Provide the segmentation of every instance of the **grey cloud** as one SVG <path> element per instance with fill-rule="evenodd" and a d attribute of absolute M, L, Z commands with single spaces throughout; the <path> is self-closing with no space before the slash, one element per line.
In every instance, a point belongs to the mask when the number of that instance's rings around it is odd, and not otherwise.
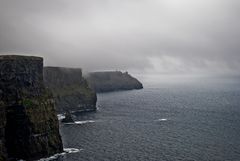
<path fill-rule="evenodd" d="M 240 9 L 240 1 L 236 0 L 151 0 L 69 0 L 4 0 L 0 0 L 0 54 L 13 53 L 36 55 L 45 57 L 45 65 L 52 65 L 81 67 L 87 70 L 99 70 L 110 69 L 131 70 L 137 73 L 203 73 L 237 73 L 240 69 L 240 43 L 240 22 L 238 21 Z"/>

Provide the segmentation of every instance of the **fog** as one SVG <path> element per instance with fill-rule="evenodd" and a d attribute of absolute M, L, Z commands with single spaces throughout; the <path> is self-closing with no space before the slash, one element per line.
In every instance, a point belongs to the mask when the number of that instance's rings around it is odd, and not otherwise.
<path fill-rule="evenodd" d="M 232 75 L 239 74 L 240 66 L 240 23 L 239 19 L 240 11 L 240 0 L 100 0 L 0 0 L 0 55 L 7 54 L 35 55 L 44 57 L 45 61 L 45 65 L 72 67 L 81 67 L 85 71 L 114 70 L 127 70 L 137 75 L 219 75 Z"/>

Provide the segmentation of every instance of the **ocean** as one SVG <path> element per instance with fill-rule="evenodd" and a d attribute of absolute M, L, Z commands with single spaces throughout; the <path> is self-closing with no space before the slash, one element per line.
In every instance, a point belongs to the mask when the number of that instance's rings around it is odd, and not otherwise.
<path fill-rule="evenodd" d="M 230 81 L 223 83 L 211 83 L 206 85 L 204 81 L 201 83 L 192 83 L 147 85 L 144 89 L 138 90 L 114 92 L 98 94 L 98 108 L 97 112 L 85 113 L 78 113 L 74 114 L 75 124 L 60 124 L 61 133 L 65 148 L 75 148 L 80 150 L 76 153 L 71 153 L 62 156 L 56 160 L 71 161 L 240 161 L 240 83 L 237 81 Z"/>

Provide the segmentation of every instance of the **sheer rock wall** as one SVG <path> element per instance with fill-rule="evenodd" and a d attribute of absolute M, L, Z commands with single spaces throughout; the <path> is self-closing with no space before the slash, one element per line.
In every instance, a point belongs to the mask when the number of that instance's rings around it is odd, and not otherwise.
<path fill-rule="evenodd" d="M 15 158 L 29 160 L 39 159 L 40 158 L 49 156 L 63 151 L 62 141 L 59 132 L 59 126 L 53 99 L 52 94 L 45 88 L 43 80 L 43 59 L 39 57 L 34 57 L 9 55 L 7 56 L 0 56 L 0 133 L 0 160 L 8 155 L 8 158 Z"/>

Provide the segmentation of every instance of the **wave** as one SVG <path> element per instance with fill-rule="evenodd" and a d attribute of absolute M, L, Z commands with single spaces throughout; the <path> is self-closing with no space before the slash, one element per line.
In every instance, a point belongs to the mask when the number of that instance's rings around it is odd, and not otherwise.
<path fill-rule="evenodd" d="M 167 119 L 165 118 L 161 118 L 163 119 L 159 119 L 156 121 L 167 121 Z"/>
<path fill-rule="evenodd" d="M 75 121 L 76 124 L 80 124 L 93 123 L 96 121 L 92 120 L 87 120 L 85 121 Z"/>
<path fill-rule="evenodd" d="M 58 119 L 58 120 L 62 120 L 66 117 L 65 116 L 64 114 L 59 114 L 57 115 Z"/>
<path fill-rule="evenodd" d="M 79 125 L 89 123 L 94 123 L 96 121 L 92 120 L 88 120 L 84 121 L 76 121 L 72 123 L 63 123 L 68 125 L 75 124 L 81 124 Z"/>
<path fill-rule="evenodd" d="M 62 156 L 67 155 L 65 154 L 77 153 L 83 150 L 83 149 L 69 148 L 64 148 L 64 152 L 56 154 L 50 157 L 46 158 L 39 159 L 38 161 L 49 161 L 57 159 Z"/>
<path fill-rule="evenodd" d="M 99 111 L 100 111 L 100 106 L 98 106 L 100 105 L 96 106 L 96 110 Z"/>
<path fill-rule="evenodd" d="M 83 149 L 69 148 L 64 148 L 64 152 L 66 152 L 68 154 L 73 153 L 77 153 L 83 150 Z"/>

